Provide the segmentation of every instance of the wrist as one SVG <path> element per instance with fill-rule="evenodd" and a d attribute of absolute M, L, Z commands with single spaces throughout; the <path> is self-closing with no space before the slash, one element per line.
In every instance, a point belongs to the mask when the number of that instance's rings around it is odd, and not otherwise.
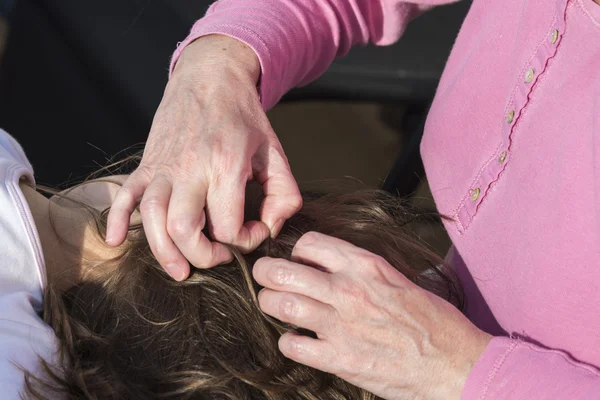
<path fill-rule="evenodd" d="M 254 50 L 241 41 L 224 35 L 213 34 L 211 35 L 203 36 L 188 44 L 181 54 L 173 70 L 172 79 L 187 78 L 204 80 L 208 79 L 214 82 L 216 78 L 225 76 L 229 79 L 250 83 L 255 87 L 258 83 L 261 71 L 260 63 Z"/>
<path fill-rule="evenodd" d="M 478 329 L 475 329 L 475 333 L 468 345 L 468 347 L 462 350 L 463 359 L 461 363 L 457 363 L 455 379 L 451 383 L 452 388 L 450 389 L 451 396 L 442 398 L 462 398 L 462 393 L 472 371 L 493 338 L 494 337 Z"/>

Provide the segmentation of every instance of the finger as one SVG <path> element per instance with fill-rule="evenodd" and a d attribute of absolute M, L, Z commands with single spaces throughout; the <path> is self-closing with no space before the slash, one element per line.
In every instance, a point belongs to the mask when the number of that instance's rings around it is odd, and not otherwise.
<path fill-rule="evenodd" d="M 142 198 L 140 208 L 145 234 L 151 249 L 158 262 L 173 278 L 179 281 L 183 280 L 187 278 L 190 270 L 188 262 L 167 233 L 167 211 L 172 189 L 171 181 L 162 175 L 156 175 L 147 188 Z"/>
<path fill-rule="evenodd" d="M 267 226 L 270 229 L 271 237 L 276 237 L 279 233 L 285 221 L 295 214 L 302 206 L 302 197 L 296 182 L 291 172 L 291 170 L 282 150 L 280 151 L 273 149 L 267 157 L 269 161 L 265 166 L 257 169 L 256 177 L 258 182 L 262 185 L 265 196 L 261 206 L 261 219 Z"/>
<path fill-rule="evenodd" d="M 215 240 L 234 245 L 244 252 L 249 252 L 257 248 L 270 234 L 269 228 L 263 223 L 258 221 L 254 221 L 244 224 L 244 208 L 245 202 L 246 180 L 239 182 L 232 181 L 225 183 L 216 183 L 209 187 L 208 193 L 206 199 L 206 208 L 208 216 L 210 232 Z"/>
<path fill-rule="evenodd" d="M 320 339 L 316 339 L 293 332 L 287 332 L 280 337 L 278 344 L 280 350 L 285 357 L 310 367 L 326 372 L 335 373 L 336 358 L 339 359 L 336 355 L 334 349 L 328 341 Z"/>
<path fill-rule="evenodd" d="M 307 232 L 298 240 L 292 251 L 292 259 L 298 263 L 314 265 L 321 267 L 328 272 L 334 273 L 342 270 L 356 262 L 355 258 L 365 253 L 370 254 L 370 253 L 342 240 L 316 232 Z"/>
<path fill-rule="evenodd" d="M 410 280 L 391 265 L 382 257 L 343 240 L 316 232 L 307 232 L 297 242 L 292 251 L 292 261 L 301 264 L 314 265 L 331 274 L 343 272 L 355 274 L 355 279 L 371 280 L 375 277 L 385 277 L 389 282 L 399 285 L 411 285 Z"/>
<path fill-rule="evenodd" d="M 137 170 L 127 178 L 118 191 L 111 205 L 107 219 L 106 243 L 110 246 L 117 246 L 123 243 L 127 235 L 130 223 L 130 217 L 141 200 L 145 190 L 150 182 L 150 176 Z"/>
<path fill-rule="evenodd" d="M 262 289 L 258 296 L 260 308 L 267 314 L 281 321 L 285 322 L 310 330 L 319 334 L 327 334 L 332 323 L 332 319 L 334 315 L 333 309 L 328 305 L 308 297 L 292 293 L 274 291 L 269 289 Z"/>
<path fill-rule="evenodd" d="M 232 254 L 222 243 L 212 242 L 202 232 L 206 222 L 206 218 L 204 209 L 206 194 L 205 185 L 175 182 L 169 204 L 166 225 L 167 232 L 174 243 L 188 261 L 198 268 L 207 268 L 232 260 Z"/>
<path fill-rule="evenodd" d="M 253 271 L 253 278 L 261 285 L 270 289 L 300 294 L 314 299 L 324 303 L 330 304 L 331 300 L 332 286 L 332 276 L 325 272 L 320 271 L 314 268 L 285 260 L 265 257 L 260 259 L 254 264 Z"/>

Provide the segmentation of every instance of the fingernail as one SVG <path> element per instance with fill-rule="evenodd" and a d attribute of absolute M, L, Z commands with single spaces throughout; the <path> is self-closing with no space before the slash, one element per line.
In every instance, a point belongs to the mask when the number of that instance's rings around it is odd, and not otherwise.
<path fill-rule="evenodd" d="M 280 232 L 285 222 L 285 220 L 281 219 L 276 221 L 271 229 L 271 238 L 276 238 L 276 237 Z"/>
<path fill-rule="evenodd" d="M 113 235 L 111 235 L 107 234 L 105 240 L 105 241 L 107 244 L 112 246 L 114 243 L 115 239 Z"/>
<path fill-rule="evenodd" d="M 184 272 L 182 268 L 181 268 L 176 264 L 168 264 L 166 267 L 166 271 L 168 272 L 171 277 L 177 281 L 181 281 L 184 280 Z"/>

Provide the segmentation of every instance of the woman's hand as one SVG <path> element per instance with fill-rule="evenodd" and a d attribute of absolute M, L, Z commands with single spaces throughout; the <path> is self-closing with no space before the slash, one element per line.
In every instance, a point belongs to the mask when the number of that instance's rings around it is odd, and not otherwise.
<path fill-rule="evenodd" d="M 224 36 L 214 35 L 201 38 L 186 47 L 177 64 L 155 116 L 140 166 L 125 182 L 115 198 L 108 219 L 107 243 L 114 246 L 121 244 L 125 238 L 131 214 L 139 203 L 145 232 L 151 248 L 158 261 L 178 281 L 189 276 L 189 262 L 200 269 L 228 261 L 232 256 L 224 246 L 209 239 L 201 232 L 207 223 L 213 240 L 236 245 L 246 252 L 256 248 L 269 234 L 276 235 L 284 222 L 301 207 L 301 198 L 282 148 L 261 106 L 256 87 L 261 68 L 255 53 L 241 42 Z M 261 222 L 254 221 L 244 225 L 244 203 L 246 182 L 255 178 L 263 187 L 266 197 L 261 209 Z"/>
<path fill-rule="evenodd" d="M 416 286 L 380 257 L 341 240 L 312 232 L 304 235 L 297 243 L 292 254 L 294 262 L 278 259 L 263 258 L 256 263 L 253 272 L 255 279 L 266 288 L 259 293 L 260 305 L 264 312 L 276 318 L 315 332 L 319 339 L 314 339 L 291 332 L 284 334 L 279 341 L 279 346 L 284 355 L 298 362 L 336 375 L 352 384 L 387 399 L 459 399 L 468 375 L 491 339 L 489 335 L 476 328 L 454 307 L 440 298 Z M 321 269 L 309 267 L 303 264 L 315 265 Z"/>

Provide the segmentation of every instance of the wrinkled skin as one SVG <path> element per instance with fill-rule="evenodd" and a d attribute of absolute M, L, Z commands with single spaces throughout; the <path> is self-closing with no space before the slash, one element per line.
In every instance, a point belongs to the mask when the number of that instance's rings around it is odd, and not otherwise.
<path fill-rule="evenodd" d="M 264 258 L 256 263 L 253 271 L 254 277 L 264 288 L 259 295 L 260 305 L 264 312 L 276 318 L 315 332 L 317 339 L 289 332 L 280 337 L 279 347 L 283 354 L 293 360 L 320 370 L 332 373 L 353 384 L 386 399 L 459 399 L 469 373 L 491 340 L 491 336 L 478 329 L 457 309 L 442 299 L 418 287 L 380 257 L 336 238 L 310 231 L 300 239 L 293 250 L 292 261 Z"/>
<path fill-rule="evenodd" d="M 245 251 L 253 250 L 270 235 L 276 235 L 285 221 L 300 208 L 302 200 L 285 155 L 261 105 L 256 87 L 261 67 L 254 52 L 242 43 L 224 36 L 212 35 L 197 40 L 186 48 L 178 62 L 156 113 L 139 168 L 124 183 L 113 202 L 108 221 L 107 243 L 114 246 L 123 243 L 131 214 L 139 203 L 145 231 L 152 250 L 158 261 L 174 279 L 182 280 L 188 277 L 190 269 L 188 261 L 198 268 L 206 268 L 231 260 L 231 254 L 220 242 L 233 244 Z M 261 220 L 244 224 L 243 208 L 246 182 L 256 179 L 263 187 L 266 197 L 261 209 Z M 207 237 L 202 231 L 207 225 L 212 237 Z"/>
<path fill-rule="evenodd" d="M 220 242 L 231 243 L 248 252 L 270 235 L 276 235 L 285 221 L 301 207 L 301 197 L 280 144 L 261 107 L 256 88 L 260 67 L 254 52 L 235 40 L 216 35 L 199 39 L 185 49 L 176 67 L 155 117 L 140 166 L 119 189 L 110 211 L 107 242 L 115 247 L 124 241 L 131 214 L 138 204 L 149 243 L 158 260 L 175 279 L 182 280 L 190 274 L 188 261 L 197 267 L 210 267 L 229 260 L 232 256 Z M 459 399 L 468 375 L 491 339 L 466 319 L 459 311 L 443 300 L 417 287 L 381 258 L 340 240 L 315 233 L 307 233 L 295 246 L 292 261 L 264 258 L 255 264 L 254 277 L 264 288 L 258 297 L 263 311 L 279 319 L 316 332 L 318 338 L 314 339 L 289 332 L 281 337 L 279 346 L 284 355 L 296 361 L 333 374 L 387 399 Z M 266 197 L 261 209 L 261 220 L 243 224 L 245 184 L 252 178 L 262 184 Z M 201 231 L 207 225 L 212 237 L 206 237 Z M 320 270 L 304 264 L 320 266 Z"/>

